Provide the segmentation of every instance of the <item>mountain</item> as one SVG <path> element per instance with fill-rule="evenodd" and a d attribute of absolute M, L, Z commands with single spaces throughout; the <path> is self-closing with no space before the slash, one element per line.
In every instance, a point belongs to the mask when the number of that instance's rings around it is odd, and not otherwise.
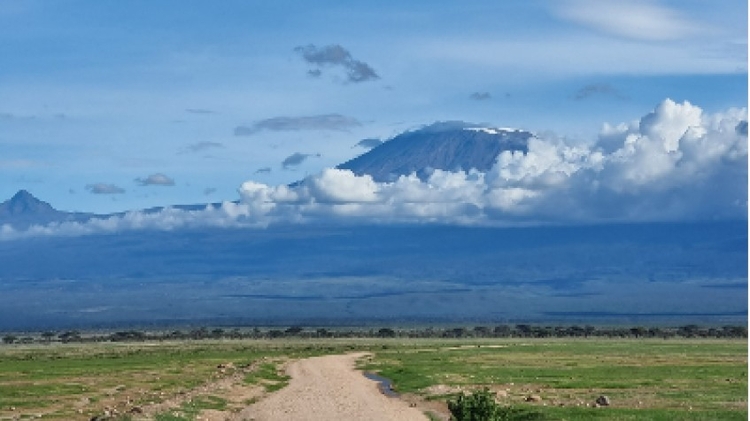
<path fill-rule="evenodd" d="M 10 225 L 17 229 L 23 229 L 35 224 L 39 225 L 54 222 L 77 221 L 81 222 L 89 219 L 95 215 L 86 213 L 74 212 L 67 212 L 56 210 L 48 203 L 37 198 L 29 192 L 25 190 L 19 190 L 12 198 L 0 203 L 0 225 Z"/>
<path fill-rule="evenodd" d="M 338 166 L 339 169 L 348 169 L 359 175 L 370 174 L 376 182 L 395 181 L 399 176 L 414 173 L 424 179 L 435 169 L 451 171 L 475 169 L 481 171 L 489 170 L 502 150 L 527 152 L 527 143 L 532 134 L 523 130 L 494 128 L 462 122 L 438 122 L 419 129 L 402 133 L 380 144 L 364 154 Z M 0 225 L 8 224 L 17 229 L 25 229 L 32 225 L 42 225 L 54 222 L 81 222 L 94 218 L 102 218 L 123 214 L 100 215 L 88 213 L 59 211 L 25 190 L 20 190 L 10 199 L 0 204 Z M 199 210 L 205 208 L 206 204 L 178 205 L 172 207 L 183 210 Z M 145 213 L 152 213 L 160 211 L 164 208 L 160 206 L 141 210 Z M 213 206 L 221 205 L 215 202 Z"/>
<path fill-rule="evenodd" d="M 528 132 L 515 129 L 493 128 L 461 122 L 438 122 L 420 129 L 400 134 L 365 153 L 336 167 L 350 170 L 358 175 L 369 174 L 376 181 L 383 182 L 392 181 L 403 175 L 415 173 L 422 178 L 426 177 L 435 169 L 453 171 L 474 169 L 485 172 L 491 168 L 500 153 L 507 150 L 527 152 L 527 142 L 533 135 Z"/>
<path fill-rule="evenodd" d="M 26 190 L 20 190 L 10 199 L 0 204 L 0 218 L 6 217 L 25 216 L 36 216 L 51 215 L 57 212 L 49 203 L 39 200 Z"/>

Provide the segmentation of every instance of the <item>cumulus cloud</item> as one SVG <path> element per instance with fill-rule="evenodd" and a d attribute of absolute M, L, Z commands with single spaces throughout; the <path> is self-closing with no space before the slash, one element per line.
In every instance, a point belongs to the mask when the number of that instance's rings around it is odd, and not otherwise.
<path fill-rule="evenodd" d="M 33 228 L 27 232 L 18 232 L 7 226 L 0 228 L 0 238 L 8 239 L 31 235 L 74 235 L 130 229 L 173 229 L 197 226 L 237 227 L 264 227 L 270 224 L 306 223 L 315 221 L 345 223 L 430 223 L 479 225 L 582 224 L 613 222 L 684 221 L 747 218 L 748 176 L 747 160 L 746 109 L 730 109 L 720 113 L 708 114 L 691 103 L 666 100 L 637 121 L 613 125 L 605 124 L 598 138 L 591 142 L 571 141 L 550 135 L 529 138 L 527 151 L 503 151 L 488 172 L 434 170 L 424 179 L 412 174 L 390 182 L 376 182 L 368 175 L 357 175 L 344 169 L 326 169 L 292 185 L 273 186 L 253 181 L 244 182 L 239 189 L 240 201 L 198 211 L 187 211 L 169 208 L 153 214 L 133 213 L 85 223 L 65 223 Z"/>
<path fill-rule="evenodd" d="M 273 131 L 289 131 L 312 130 L 346 131 L 355 127 L 361 126 L 361 124 L 357 119 L 339 114 L 326 114 L 321 115 L 294 117 L 286 117 L 282 116 L 261 120 L 250 126 L 239 126 L 234 129 L 234 136 L 250 136 L 264 130 Z"/>
<path fill-rule="evenodd" d="M 369 139 L 364 139 L 359 141 L 355 146 L 356 147 L 360 147 L 368 149 L 371 149 L 376 147 L 382 144 L 383 142 L 382 140 L 373 138 L 367 138 Z"/>
<path fill-rule="evenodd" d="M 148 176 L 144 178 L 136 178 L 135 181 L 138 185 L 143 186 L 174 186 L 175 184 L 174 180 L 166 175 L 161 173 L 156 173 Z"/>
<path fill-rule="evenodd" d="M 124 189 L 113 184 L 105 183 L 95 183 L 91 184 L 87 184 L 84 188 L 93 194 L 121 194 L 126 193 Z"/>
<path fill-rule="evenodd" d="M 748 117 L 746 109 L 732 109 L 720 114 L 707 115 L 698 106 L 666 100 L 638 121 L 614 126 L 605 125 L 597 141 L 590 144 L 571 142 L 551 136 L 530 138 L 527 151 L 505 151 L 499 155 L 493 168 L 487 173 L 434 171 L 423 181 L 413 174 L 388 183 L 376 183 L 367 175 L 357 176 L 347 170 L 326 170 L 292 187 L 274 187 L 253 183 L 243 186 L 240 190 L 244 203 L 256 203 L 264 216 L 273 219 L 291 215 L 296 219 L 315 219 L 325 217 L 341 217 L 382 221 L 509 224 L 516 223 L 581 223 L 730 218 L 745 218 L 747 211 L 747 137 L 738 134 L 737 126 Z"/>
<path fill-rule="evenodd" d="M 700 27 L 697 23 L 691 22 L 682 16 L 678 10 L 657 4 L 651 1 L 641 0 L 622 1 L 618 0 L 566 0 L 555 3 L 556 11 L 559 16 L 574 23 L 582 25 L 603 33 L 631 39 L 653 41 L 674 40 L 684 38 L 697 32 Z"/>
<path fill-rule="evenodd" d="M 307 63 L 317 66 L 317 68 L 308 71 L 308 75 L 315 77 L 319 77 L 322 73 L 321 67 L 339 67 L 345 70 L 348 82 L 356 83 L 379 79 L 379 77 L 373 68 L 368 64 L 353 58 L 350 52 L 340 45 L 337 44 L 318 47 L 310 43 L 309 45 L 296 47 L 294 51 L 300 54 Z"/>
<path fill-rule="evenodd" d="M 478 101 L 488 100 L 492 98 L 491 94 L 488 92 L 475 92 L 470 95 L 470 99 Z"/>

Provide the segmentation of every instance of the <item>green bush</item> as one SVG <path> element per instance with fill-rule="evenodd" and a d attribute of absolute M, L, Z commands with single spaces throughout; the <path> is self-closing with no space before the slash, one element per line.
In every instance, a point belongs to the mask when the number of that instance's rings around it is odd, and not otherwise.
<path fill-rule="evenodd" d="M 520 409 L 513 408 L 509 406 L 503 406 L 496 403 L 493 394 L 486 388 L 468 395 L 463 393 L 454 400 L 448 400 L 448 406 L 452 416 L 451 421 L 509 421 L 536 420 L 540 419 L 540 414 Z"/>

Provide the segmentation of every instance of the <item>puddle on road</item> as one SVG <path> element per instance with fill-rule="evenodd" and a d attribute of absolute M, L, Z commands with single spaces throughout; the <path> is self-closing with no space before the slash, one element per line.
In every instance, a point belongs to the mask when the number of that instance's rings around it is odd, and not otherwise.
<path fill-rule="evenodd" d="M 397 397 L 400 395 L 394 391 L 392 387 L 392 382 L 388 379 L 377 374 L 369 372 L 363 372 L 365 377 L 378 383 L 378 388 L 385 396 L 390 397 Z"/>

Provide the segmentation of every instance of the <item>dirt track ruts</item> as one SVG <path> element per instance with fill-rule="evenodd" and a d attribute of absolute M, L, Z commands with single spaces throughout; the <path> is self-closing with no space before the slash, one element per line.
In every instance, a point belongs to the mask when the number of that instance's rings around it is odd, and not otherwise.
<path fill-rule="evenodd" d="M 259 402 L 244 409 L 236 419 L 243 420 L 266 421 L 316 421 L 320 420 L 331 421 L 424 421 L 428 419 L 422 412 L 399 399 L 386 397 L 378 389 L 377 383 L 364 377 L 361 371 L 355 369 L 356 360 L 366 355 L 364 352 L 352 354 L 324 356 L 305 359 L 291 363 L 286 370 L 291 377 L 289 385 Z"/>

